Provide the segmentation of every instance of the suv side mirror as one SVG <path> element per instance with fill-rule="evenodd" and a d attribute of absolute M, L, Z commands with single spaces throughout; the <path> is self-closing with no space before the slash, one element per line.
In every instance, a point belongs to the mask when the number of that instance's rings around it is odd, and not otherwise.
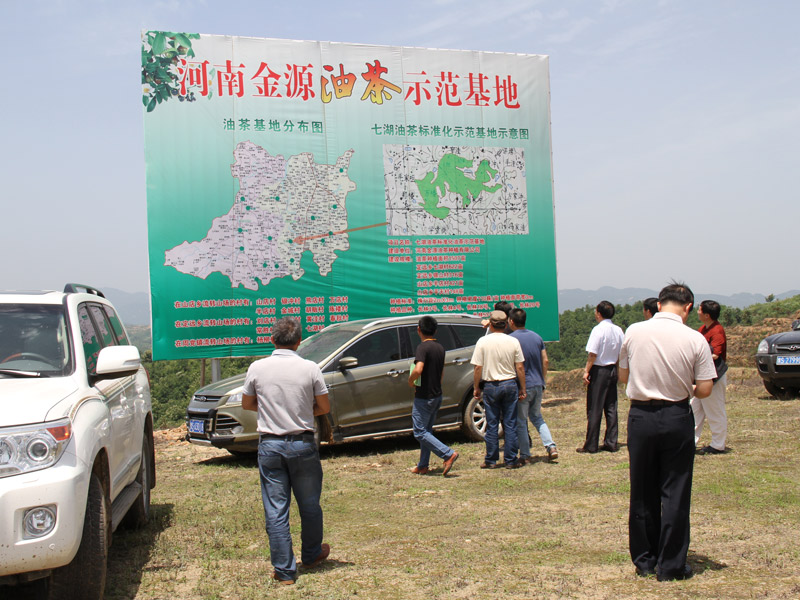
<path fill-rule="evenodd" d="M 141 364 L 141 361 L 138 349 L 134 346 L 128 345 L 122 345 L 120 346 L 108 346 L 102 349 L 98 355 L 95 380 L 110 379 L 134 375 L 138 370 Z"/>
<path fill-rule="evenodd" d="M 358 359 L 354 357 L 350 356 L 345 356 L 347 357 L 342 357 L 339 361 L 339 367 L 342 371 L 353 368 L 358 367 Z"/>
<path fill-rule="evenodd" d="M 800 319 L 797 319 L 792 322 L 792 330 L 800 330 Z"/>

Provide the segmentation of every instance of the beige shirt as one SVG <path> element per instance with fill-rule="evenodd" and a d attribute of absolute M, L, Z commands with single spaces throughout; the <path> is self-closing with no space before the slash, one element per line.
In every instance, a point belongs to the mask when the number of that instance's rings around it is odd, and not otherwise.
<path fill-rule="evenodd" d="M 678 315 L 667 312 L 659 312 L 649 320 L 632 324 L 626 331 L 619 358 L 619 367 L 629 369 L 627 396 L 631 399 L 640 400 L 659 399 L 671 401 L 681 401 L 692 396 L 694 382 L 698 380 L 712 380 L 716 374 L 708 343 L 700 333 L 686 326 Z"/>
<path fill-rule="evenodd" d="M 485 381 L 501 381 L 516 378 L 515 363 L 524 363 L 524 356 L 519 341 L 515 338 L 504 333 L 494 332 L 479 339 L 476 344 L 472 357 L 471 364 L 482 367 L 481 378 Z"/>

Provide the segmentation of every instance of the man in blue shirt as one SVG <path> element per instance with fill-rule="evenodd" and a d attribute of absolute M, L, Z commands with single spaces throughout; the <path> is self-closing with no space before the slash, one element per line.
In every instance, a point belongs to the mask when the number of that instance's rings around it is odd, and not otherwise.
<path fill-rule="evenodd" d="M 527 424 L 529 418 L 537 430 L 548 455 L 548 459 L 552 461 L 558 458 L 558 452 L 548 427 L 541 414 L 541 406 L 547 371 L 549 363 L 543 340 L 538 334 L 525 328 L 526 322 L 526 312 L 522 309 L 512 309 L 510 313 L 510 326 L 512 331 L 510 335 L 518 340 L 523 352 L 527 394 L 526 398 L 518 401 L 517 435 L 520 452 L 520 463 L 525 464 L 532 462 L 530 451 L 530 443 Z"/>

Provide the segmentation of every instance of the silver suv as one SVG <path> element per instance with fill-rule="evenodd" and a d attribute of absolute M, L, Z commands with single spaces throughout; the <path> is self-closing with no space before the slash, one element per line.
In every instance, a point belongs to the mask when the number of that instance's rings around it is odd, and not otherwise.
<path fill-rule="evenodd" d="M 373 320 L 367 319 L 331 325 L 300 343 L 298 354 L 317 363 L 322 371 L 330 394 L 331 414 L 318 418 L 317 433 L 332 442 L 338 442 L 412 432 L 411 416 L 414 390 L 408 386 L 408 374 L 419 340 L 416 329 L 421 314 Z M 443 400 L 434 429 L 458 427 L 472 440 L 481 441 L 485 430 L 485 416 L 482 402 L 473 399 L 473 369 L 470 362 L 475 342 L 486 333 L 479 317 L 460 314 L 434 314 L 439 324 L 435 338 L 445 347 L 446 357 L 443 378 Z M 241 394 L 245 373 L 204 387 L 196 392 L 187 409 L 187 439 L 192 443 L 223 448 L 236 455 L 255 452 L 257 448 L 256 413 L 241 409 Z"/>
<path fill-rule="evenodd" d="M 150 388 L 137 348 L 131 344 L 116 311 L 97 289 L 69 283 L 62 292 L 0 292 L 0 587 L 39 580 L 51 599 L 101 599 L 104 593 L 107 554 L 112 532 L 123 520 L 133 527 L 144 525 L 149 519 L 150 490 L 156 485 Z"/>

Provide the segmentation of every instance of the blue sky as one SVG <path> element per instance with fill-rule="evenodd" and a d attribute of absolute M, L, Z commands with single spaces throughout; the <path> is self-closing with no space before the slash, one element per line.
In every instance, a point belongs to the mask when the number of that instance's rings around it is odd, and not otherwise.
<path fill-rule="evenodd" d="M 68 280 L 131 291 L 148 291 L 145 176 L 140 71 L 140 30 L 155 29 L 233 35 L 543 54 L 550 55 L 551 107 L 559 288 L 644 287 L 659 289 L 669 278 L 683 279 L 696 290 L 726 294 L 739 292 L 776 293 L 798 288 L 796 243 L 800 219 L 800 41 L 800 3 L 792 1 L 605 0 L 539 1 L 410 0 L 403 2 L 314 2 L 152 0 L 1 0 L 0 5 L 0 42 L 3 52 L 2 112 L 5 118 L 0 154 L 3 217 L 0 221 L 0 251 L 3 257 L 3 288 L 59 288 Z"/>

